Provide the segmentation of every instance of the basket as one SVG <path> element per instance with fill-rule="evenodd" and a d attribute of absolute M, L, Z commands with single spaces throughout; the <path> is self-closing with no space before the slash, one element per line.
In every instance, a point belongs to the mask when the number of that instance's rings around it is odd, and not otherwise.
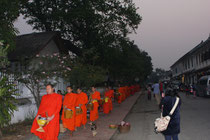
<path fill-rule="evenodd" d="M 83 113 L 82 109 L 80 108 L 82 107 L 76 107 L 76 115 L 79 115 Z"/>
<path fill-rule="evenodd" d="M 90 111 L 94 110 L 93 109 L 93 104 L 92 103 L 88 103 L 87 105 L 87 109 Z"/>
<path fill-rule="evenodd" d="M 67 119 L 71 119 L 73 116 L 73 110 L 69 109 L 64 109 L 64 118 Z"/>
<path fill-rule="evenodd" d="M 119 132 L 122 133 L 128 133 L 130 130 L 131 126 L 129 125 L 123 126 L 119 125 L 118 128 Z"/>

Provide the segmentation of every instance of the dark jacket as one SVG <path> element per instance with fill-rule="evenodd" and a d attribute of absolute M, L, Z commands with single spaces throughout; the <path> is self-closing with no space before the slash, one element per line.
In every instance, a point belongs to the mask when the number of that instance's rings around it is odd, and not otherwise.
<path fill-rule="evenodd" d="M 171 115 L 171 119 L 168 126 L 167 130 L 163 131 L 162 133 L 165 135 L 172 135 L 179 134 L 180 132 L 180 110 L 181 100 L 179 100 L 179 103 L 172 116 Z M 165 96 L 161 101 L 161 107 L 163 104 L 163 117 L 168 116 L 170 112 L 174 105 L 176 100 L 176 97 L 169 96 Z"/>

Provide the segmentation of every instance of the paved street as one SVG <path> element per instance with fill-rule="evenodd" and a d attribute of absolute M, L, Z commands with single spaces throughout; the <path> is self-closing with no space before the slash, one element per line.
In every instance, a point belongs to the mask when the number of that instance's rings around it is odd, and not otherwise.
<path fill-rule="evenodd" d="M 209 140 L 210 138 L 210 104 L 210 98 L 203 98 L 199 97 L 195 99 L 191 96 L 186 98 L 184 93 L 180 93 L 182 99 L 181 114 L 181 132 L 179 136 L 180 140 Z M 130 122 L 132 126 L 132 128 L 130 132 L 126 134 L 120 134 L 117 132 L 112 138 L 112 140 L 163 140 L 163 136 L 160 134 L 155 134 L 153 130 L 154 129 L 153 125 L 155 118 L 159 117 L 160 113 L 157 106 L 154 98 L 153 97 L 152 101 L 148 101 L 145 94 L 142 94 L 142 95 L 134 106 L 130 113 L 126 118 L 125 121 Z"/>

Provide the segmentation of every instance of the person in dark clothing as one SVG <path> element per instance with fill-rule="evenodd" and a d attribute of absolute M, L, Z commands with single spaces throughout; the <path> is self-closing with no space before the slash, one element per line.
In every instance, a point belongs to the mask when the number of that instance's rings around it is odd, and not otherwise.
<path fill-rule="evenodd" d="M 163 136 L 164 134 L 165 140 L 178 140 L 178 135 L 180 132 L 180 111 L 181 101 L 180 99 L 177 107 L 171 117 L 171 119 L 168 126 L 166 130 L 162 132 Z M 165 95 L 164 99 L 163 97 L 160 104 L 160 108 L 164 107 L 163 108 L 163 117 L 168 116 L 170 112 L 174 105 L 176 100 L 176 97 L 180 98 L 177 92 L 171 89 L 168 89 L 165 94 Z"/>
<path fill-rule="evenodd" d="M 148 100 L 151 100 L 151 95 L 152 91 L 150 83 L 147 87 L 147 94 Z"/>

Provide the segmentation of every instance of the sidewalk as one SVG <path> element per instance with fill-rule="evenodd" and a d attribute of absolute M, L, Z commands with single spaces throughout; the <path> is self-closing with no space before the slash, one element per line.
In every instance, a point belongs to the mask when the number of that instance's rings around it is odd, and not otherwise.
<path fill-rule="evenodd" d="M 125 100 L 122 104 L 119 105 L 118 103 L 114 102 L 113 105 L 113 112 L 112 112 L 108 115 L 106 115 L 101 112 L 99 114 L 99 118 L 96 123 L 97 123 L 97 134 L 94 138 L 92 135 L 92 133 L 88 124 L 86 125 L 86 129 L 80 128 L 75 132 L 74 133 L 73 137 L 70 137 L 69 131 L 65 132 L 64 134 L 60 134 L 59 136 L 59 140 L 70 140 L 68 139 L 75 140 L 109 140 L 112 136 L 117 130 L 118 129 L 109 129 L 109 125 L 112 124 L 118 124 L 124 119 L 131 109 L 137 100 L 141 93 L 142 92 L 137 92 L 139 93 L 135 93 L 135 95 L 131 96 Z"/>

